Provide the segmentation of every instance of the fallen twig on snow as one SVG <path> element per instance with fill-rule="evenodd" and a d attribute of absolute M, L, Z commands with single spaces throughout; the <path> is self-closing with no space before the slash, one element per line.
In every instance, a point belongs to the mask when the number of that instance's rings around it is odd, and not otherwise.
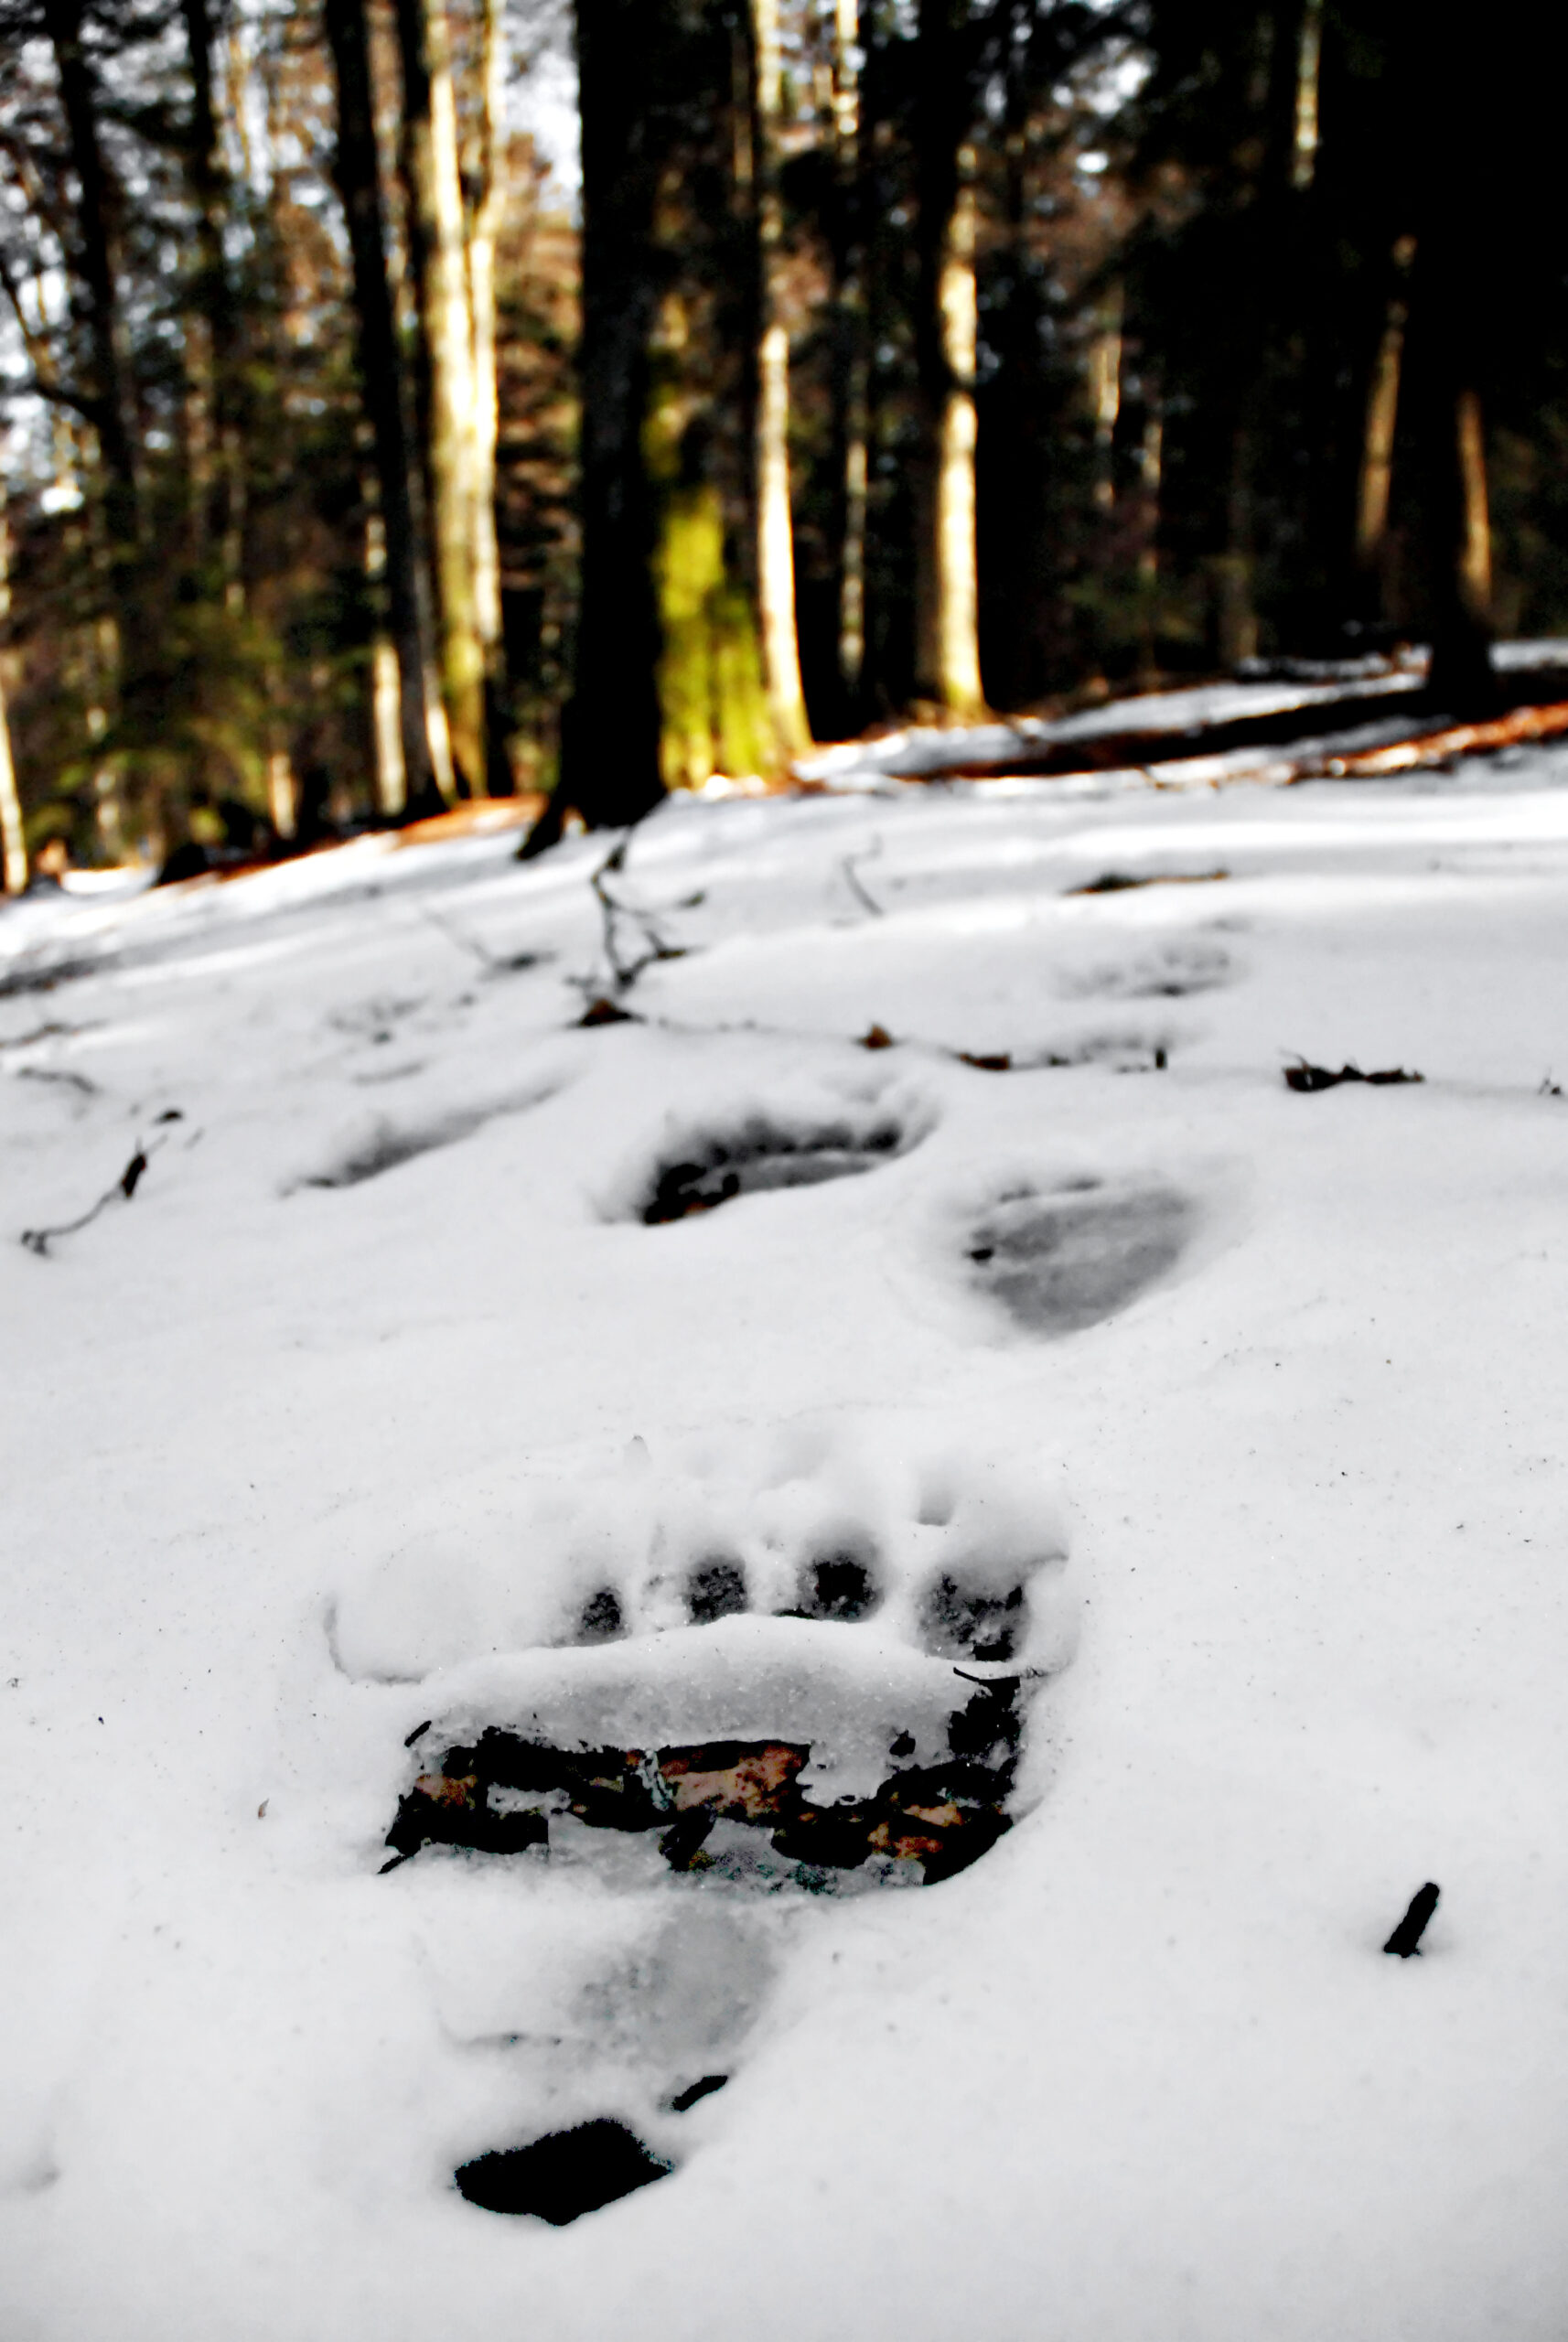
<path fill-rule="evenodd" d="M 541 964 L 549 955 L 530 951 L 503 956 L 494 953 L 479 940 L 441 917 L 426 906 L 420 906 L 420 916 L 447 940 L 472 957 L 488 975 L 503 975 L 526 972 Z"/>
<path fill-rule="evenodd" d="M 52 1020 L 38 1026 L 28 1033 L 0 1038 L 0 1049 L 17 1049 L 29 1047 L 46 1039 L 54 1037 L 71 1037 L 90 1028 L 87 1025 L 70 1025 Z"/>
<path fill-rule="evenodd" d="M 877 857 L 881 852 L 881 841 L 878 836 L 860 855 L 850 854 L 843 857 L 841 866 L 846 884 L 870 916 L 881 917 L 885 915 L 884 908 L 872 896 L 858 876 L 857 864 Z"/>
<path fill-rule="evenodd" d="M 1425 1077 L 1418 1071 L 1392 1069 L 1366 1072 L 1348 1062 L 1337 1071 L 1300 1059 L 1284 1069 L 1284 1080 L 1293 1090 L 1306 1093 L 1322 1091 L 1347 1082 L 1364 1083 L 1372 1086 L 1390 1086 L 1423 1083 Z"/>
<path fill-rule="evenodd" d="M 1087 884 L 1066 890 L 1068 897 L 1086 897 L 1123 891 L 1155 885 L 1212 883 L 1228 879 L 1230 874 L 1223 867 L 1206 872 L 1155 874 L 1138 876 L 1109 871 Z"/>
<path fill-rule="evenodd" d="M 99 1094 L 99 1085 L 84 1075 L 74 1070 L 30 1066 L 19 1068 L 16 1078 L 24 1080 L 70 1087 L 86 1098 Z"/>
<path fill-rule="evenodd" d="M 628 1013 L 617 1008 L 617 997 L 630 990 L 648 966 L 685 956 L 685 947 L 670 944 L 660 930 L 658 914 L 618 898 L 604 883 L 609 876 L 622 874 L 634 831 L 629 828 L 591 876 L 590 883 L 602 914 L 604 952 L 612 983 L 607 995 L 596 977 L 571 979 L 584 992 L 588 1003 L 581 1023 L 594 1025 L 621 1021 Z M 626 922 L 640 932 L 644 949 L 630 958 L 622 955 L 621 927 Z M 699 894 L 675 908 L 684 908 L 702 899 Z"/>
<path fill-rule="evenodd" d="M 40 1257 L 48 1257 L 48 1243 L 62 1237 L 77 1232 L 90 1224 L 107 1208 L 117 1200 L 130 1201 L 148 1167 L 149 1156 L 152 1150 L 139 1145 L 118 1179 L 88 1210 L 73 1221 L 45 1229 L 24 1230 L 20 1240 L 23 1244 Z"/>

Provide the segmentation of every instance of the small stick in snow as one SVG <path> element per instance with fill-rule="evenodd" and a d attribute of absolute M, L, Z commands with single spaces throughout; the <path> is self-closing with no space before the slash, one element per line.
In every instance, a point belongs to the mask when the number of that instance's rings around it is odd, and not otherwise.
<path fill-rule="evenodd" d="M 544 955 L 529 951 L 505 956 L 494 953 L 480 940 L 438 915 L 427 906 L 420 906 L 420 916 L 448 940 L 472 957 L 484 972 L 490 975 L 501 975 L 526 972 L 540 964 Z"/>
<path fill-rule="evenodd" d="M 1296 1092 L 1316 1093 L 1347 1082 L 1359 1082 L 1373 1086 L 1389 1086 L 1423 1083 L 1424 1075 L 1397 1068 L 1365 1073 L 1352 1063 L 1347 1063 L 1337 1072 L 1298 1058 L 1295 1063 L 1284 1068 L 1284 1078 L 1288 1086 Z"/>
<path fill-rule="evenodd" d="M 1412 1899 L 1404 1916 L 1383 1947 L 1383 1952 L 1405 1959 L 1419 1955 L 1420 1939 L 1436 1909 L 1441 1889 L 1434 1883 L 1428 1882 L 1420 1888 Z"/>
<path fill-rule="evenodd" d="M 628 992 L 649 965 L 685 956 L 683 947 L 670 945 L 660 932 L 654 914 L 612 896 L 604 882 L 611 875 L 621 875 L 634 832 L 628 829 L 591 876 L 590 884 L 601 908 L 605 956 L 618 994 Z M 640 930 L 645 947 L 639 956 L 626 960 L 620 955 L 618 921 L 627 920 Z"/>
<path fill-rule="evenodd" d="M 846 883 L 868 914 L 877 917 L 885 916 L 884 908 L 871 895 L 858 876 L 857 863 L 874 858 L 881 853 L 881 840 L 877 837 L 862 854 L 843 856 L 841 867 Z"/>
<path fill-rule="evenodd" d="M 89 1225 L 107 1208 L 118 1199 L 127 1201 L 131 1200 L 148 1166 L 148 1152 L 139 1145 L 119 1178 L 87 1211 L 73 1221 L 45 1229 L 24 1230 L 20 1241 L 40 1257 L 48 1257 L 50 1241 L 76 1232 Z"/>

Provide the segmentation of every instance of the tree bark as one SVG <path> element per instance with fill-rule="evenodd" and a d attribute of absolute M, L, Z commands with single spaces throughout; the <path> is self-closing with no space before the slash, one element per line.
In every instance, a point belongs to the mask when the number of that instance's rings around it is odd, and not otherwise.
<path fill-rule="evenodd" d="M 1145 377 L 1144 388 L 1144 419 L 1138 456 L 1139 485 L 1139 546 L 1137 558 L 1138 624 L 1138 678 L 1145 688 L 1154 688 L 1157 671 L 1156 632 L 1158 619 L 1159 533 L 1164 463 L 1164 414 L 1162 392 L 1157 378 Z"/>
<path fill-rule="evenodd" d="M 207 386 L 209 436 L 214 459 L 209 481 L 192 483 L 204 509 L 194 511 L 199 550 L 217 546 L 226 603 L 232 609 L 242 607 L 243 472 L 236 402 L 239 318 L 223 240 L 231 190 L 223 163 L 214 93 L 213 55 L 217 30 L 208 0 L 181 0 L 192 101 L 186 163 L 188 182 L 197 219 L 198 261 L 195 301 L 206 327 L 210 377 Z"/>
<path fill-rule="evenodd" d="M 1115 431 L 1121 409 L 1123 308 L 1123 288 L 1116 284 L 1103 303 L 1099 327 L 1090 344 L 1090 383 L 1094 425 L 1094 464 L 1092 500 L 1098 510 L 1112 512 L 1115 504 L 1113 461 Z"/>
<path fill-rule="evenodd" d="M 865 647 L 865 571 L 869 420 L 869 354 L 865 276 L 865 264 L 857 0 L 835 0 L 833 82 L 835 191 L 832 388 L 837 486 L 838 610 L 837 669 L 844 730 L 855 729 L 862 715 Z"/>
<path fill-rule="evenodd" d="M 1319 137 L 1319 94 L 1324 0 L 1303 0 L 1297 41 L 1293 145 L 1291 174 L 1293 187 L 1300 192 L 1311 188 L 1315 177 Z"/>
<path fill-rule="evenodd" d="M 1247 414 L 1237 419 L 1232 430 L 1226 500 L 1226 549 L 1215 563 L 1215 650 L 1218 665 L 1230 671 L 1257 653 L 1258 622 L 1254 595 L 1255 512 L 1252 431 Z"/>
<path fill-rule="evenodd" d="M 113 191 L 99 136 L 98 91 L 84 39 L 84 0 L 44 0 L 43 22 L 52 47 L 76 183 L 74 250 L 70 254 L 72 304 L 85 347 L 79 372 L 81 410 L 96 435 L 102 483 L 96 518 L 102 533 L 102 567 L 116 650 L 116 686 L 123 728 L 133 741 L 156 719 L 156 708 L 144 705 L 148 646 L 145 598 L 142 591 L 142 510 L 136 458 L 131 426 L 132 397 L 122 349 L 122 325 L 113 252 Z"/>
<path fill-rule="evenodd" d="M 582 152 L 582 324 L 579 346 L 581 580 L 572 695 L 563 717 L 561 780 L 550 812 L 532 843 L 548 843 L 570 806 L 593 828 L 637 822 L 661 800 L 660 718 L 657 682 L 660 635 L 654 570 L 657 515 L 643 442 L 650 385 L 650 345 L 658 303 L 653 236 L 660 156 L 650 98 L 661 43 L 676 37 L 672 0 L 575 0 Z"/>
<path fill-rule="evenodd" d="M 789 407 L 788 333 L 781 317 L 779 277 L 782 228 L 779 148 L 781 78 L 778 0 L 751 0 L 753 69 L 757 124 L 756 165 L 760 304 L 756 455 L 757 568 L 765 682 L 778 753 L 788 759 L 811 745 L 800 666 L 796 618 L 792 521 L 788 440 Z"/>
<path fill-rule="evenodd" d="M 1415 249 L 1413 238 L 1402 237 L 1391 253 L 1397 280 L 1386 306 L 1385 319 L 1369 387 L 1358 486 L 1355 539 L 1355 565 L 1366 587 L 1370 615 L 1384 615 L 1389 518 L 1392 477 L 1392 465 L 1408 311 L 1406 283 Z"/>
<path fill-rule="evenodd" d="M 6 691 L 8 652 L 0 648 L 0 885 L 6 895 L 20 895 L 27 886 L 28 869 L 23 817 L 13 759 Z M 0 481 L 0 627 L 8 619 L 10 607 L 9 561 L 9 521 L 4 500 L 4 484 Z"/>
<path fill-rule="evenodd" d="M 397 654 L 390 637 L 379 627 L 372 637 L 371 715 L 377 808 L 383 817 L 394 821 L 406 808 L 408 792 L 400 724 Z M 365 571 L 373 586 L 385 575 L 385 532 L 380 512 L 368 511 L 365 545 Z"/>
<path fill-rule="evenodd" d="M 372 431 L 383 528 L 390 626 L 398 662 L 401 742 L 408 793 L 417 801 L 429 794 L 434 776 L 425 694 L 425 653 L 421 622 L 417 543 L 409 472 L 410 451 L 404 417 L 403 368 L 389 282 L 373 113 L 364 0 L 326 0 L 326 22 L 338 86 L 338 136 L 333 175 L 345 209 L 353 269 L 357 356 L 364 408 Z"/>
<path fill-rule="evenodd" d="M 917 321 L 917 350 L 925 413 L 927 447 L 922 485 L 922 540 L 917 561 L 917 688 L 954 714 L 975 714 L 984 706 L 979 665 L 974 470 L 976 424 L 973 387 L 977 334 L 974 241 L 973 149 L 969 145 L 970 78 L 964 35 L 968 12 L 964 0 L 919 0 L 916 120 L 919 261 L 919 312 Z"/>
<path fill-rule="evenodd" d="M 404 101 L 403 147 L 409 242 L 429 387 L 429 469 L 433 491 L 430 519 L 438 608 L 439 663 L 454 763 L 470 797 L 487 794 L 485 661 L 477 591 L 476 411 L 473 338 L 449 33 L 444 0 L 396 0 Z"/>
<path fill-rule="evenodd" d="M 500 578 L 495 509 L 496 465 L 499 413 L 496 344 L 495 258 L 505 193 L 501 144 L 504 109 L 503 13 L 501 0 L 482 0 L 474 167 L 468 175 L 471 191 L 467 216 L 467 257 L 472 329 L 472 474 L 476 622 L 489 671 L 493 673 L 501 640 Z"/>

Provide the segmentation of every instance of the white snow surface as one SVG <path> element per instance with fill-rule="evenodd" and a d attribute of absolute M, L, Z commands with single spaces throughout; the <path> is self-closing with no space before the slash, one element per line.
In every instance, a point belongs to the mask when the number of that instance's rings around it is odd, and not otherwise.
<path fill-rule="evenodd" d="M 643 1021 L 575 1028 L 603 975 L 591 839 L 519 866 L 509 838 L 349 848 L 222 886 L 32 898 L 0 914 L 6 1535 L 0 1709 L 8 1789 L 0 1905 L 0 2327 L 9 2342 L 1557 2342 L 1568 2294 L 1563 1396 L 1567 1387 L 1568 753 L 1540 751 L 1441 778 L 1168 796 L 1112 788 L 670 805 L 637 834 L 620 886 L 686 953 L 648 968 L 625 1002 Z M 1028 1724 L 1010 1833 L 961 1876 L 911 1892 L 806 1895 L 660 1871 L 606 1831 L 513 1858 L 429 1850 L 384 1876 L 385 1835 L 423 1748 L 492 1722 L 581 1740 L 809 1735 L 821 1778 L 869 1787 L 889 1728 L 938 1729 L 951 1674 L 920 1622 L 946 1570 L 1027 1589 Z M 464 2201 L 456 2166 L 597 2114 L 620 2117 L 673 2174 L 561 2229 Z M 644 1226 L 655 1167 L 761 1125 L 873 1151 L 862 1173 Z M 1006 1233 L 1041 1211 L 1093 1257 L 1069 1330 L 1008 1305 Z M 858 1625 L 782 1617 L 798 1560 L 826 1542 L 869 1554 L 885 1599 Z M 751 1615 L 686 1624 L 682 1573 L 718 1552 L 745 1566 Z M 1281 1074 L 1292 1058 L 1422 1072 L 1424 1084 L 1292 1093 Z M 78 1218 L 145 1147 L 137 1191 L 38 1253 L 16 1240 Z M 618 1588 L 622 1638 L 581 1649 L 571 1622 L 599 1585 Z M 1381 1944 L 1426 1879 L 1443 1894 L 1417 1959 Z M 728 2085 L 677 2114 L 673 2092 L 716 2070 Z M 1075 893 L 1104 874 L 1193 881 Z"/>

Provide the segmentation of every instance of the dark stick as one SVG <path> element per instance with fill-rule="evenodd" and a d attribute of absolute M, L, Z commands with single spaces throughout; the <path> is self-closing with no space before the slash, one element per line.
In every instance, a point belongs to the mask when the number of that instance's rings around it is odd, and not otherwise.
<path fill-rule="evenodd" d="M 1413 1896 L 1403 1918 L 1383 1947 L 1384 1952 L 1404 1959 L 1419 1955 L 1420 1939 L 1435 1910 L 1439 1900 L 1440 1888 L 1429 1881 L 1422 1886 Z"/>

